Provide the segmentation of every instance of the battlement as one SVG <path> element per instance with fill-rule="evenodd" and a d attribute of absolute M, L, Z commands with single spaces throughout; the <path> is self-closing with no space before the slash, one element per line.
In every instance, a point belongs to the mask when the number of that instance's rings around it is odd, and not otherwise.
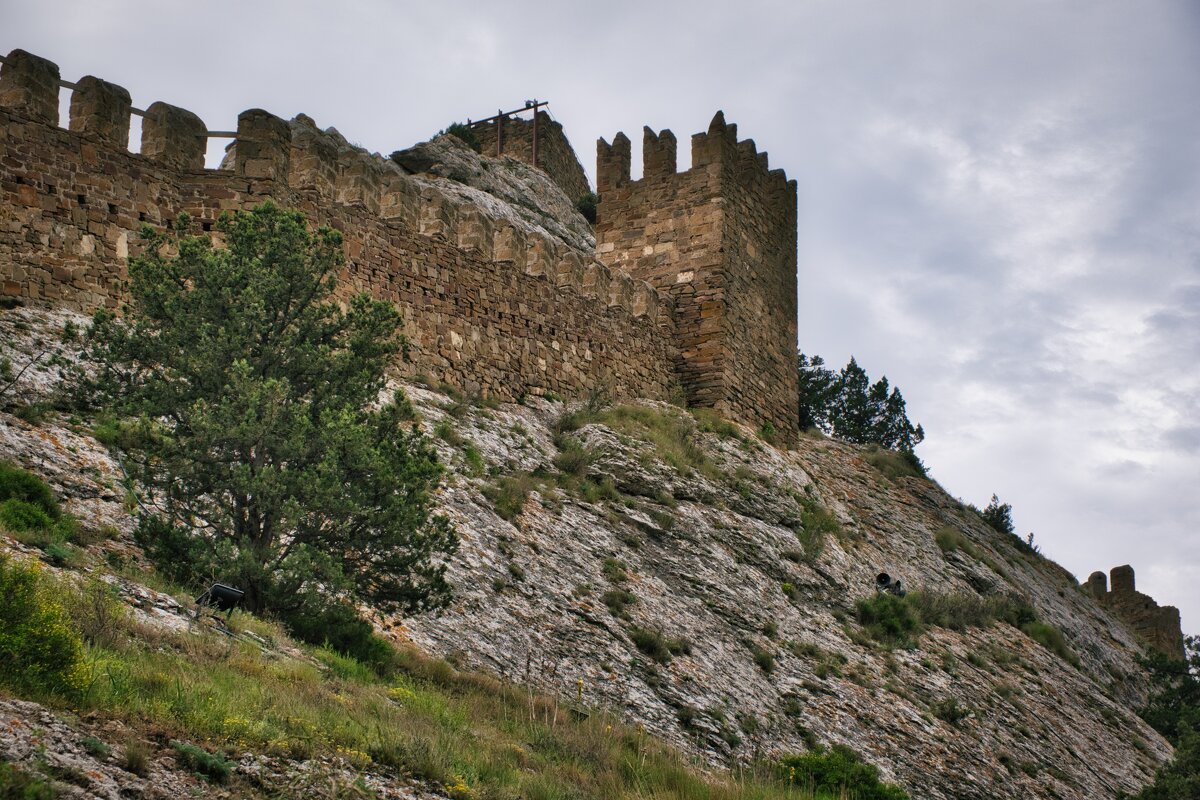
<path fill-rule="evenodd" d="M 678 172 L 676 136 L 668 130 L 643 129 L 643 175 L 638 181 L 631 178 L 631 142 L 623 132 L 597 142 L 597 182 L 599 197 L 596 230 L 598 256 L 607 263 L 649 283 L 675 300 L 681 376 L 690 404 L 714 408 L 730 417 L 777 431 L 783 442 L 793 442 L 798 434 L 795 409 L 798 395 L 796 368 L 796 185 L 780 170 L 770 170 L 767 153 L 759 153 L 753 140 L 738 141 L 736 128 L 718 110 L 706 131 L 692 135 L 692 167 Z"/>
<path fill-rule="evenodd" d="M 1160 606 L 1150 597 L 1136 590 L 1134 570 L 1129 564 L 1112 568 L 1108 580 L 1102 571 L 1092 572 L 1085 585 L 1087 590 L 1098 602 L 1109 608 L 1121 618 L 1152 647 L 1167 655 L 1177 658 L 1184 658 L 1184 647 L 1179 610 L 1172 606 Z M 1111 591 L 1107 586 L 1111 578 Z"/>
<path fill-rule="evenodd" d="M 51 302 L 83 310 L 117 305 L 125 294 L 127 265 L 141 223 L 165 226 L 186 210 L 205 231 L 222 211 L 247 207 L 268 198 L 305 212 L 312 222 L 343 230 L 347 259 L 343 287 L 395 301 L 404 314 L 414 359 L 409 368 L 474 392 L 510 399 L 531 393 L 582 394 L 607 388 L 616 395 L 668 399 L 676 388 L 672 303 L 650 286 L 546 235 L 410 176 L 393 163 L 349 145 L 336 131 L 322 131 L 303 114 L 290 123 L 259 108 L 242 112 L 222 170 L 204 169 L 209 130 L 195 114 L 160 101 L 139 112 L 124 88 L 90 76 L 73 85 L 68 129 L 58 127 L 59 70 L 52 62 L 15 50 L 0 68 L 0 204 L 15 224 L 0 232 L 0 292 L 31 302 Z M 143 115 L 141 154 L 127 151 L 131 113 Z"/>

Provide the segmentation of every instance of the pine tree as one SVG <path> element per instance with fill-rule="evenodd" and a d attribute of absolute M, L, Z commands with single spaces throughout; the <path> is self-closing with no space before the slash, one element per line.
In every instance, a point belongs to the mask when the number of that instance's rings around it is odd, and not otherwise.
<path fill-rule="evenodd" d="M 96 386 L 118 414 L 140 420 L 130 463 L 158 516 L 144 516 L 138 538 L 152 556 L 195 584 L 216 578 L 240 586 L 249 610 L 287 613 L 367 600 L 386 612 L 416 612 L 444 605 L 449 596 L 442 561 L 457 545 L 447 519 L 432 514 L 432 496 L 442 473 L 433 449 L 411 421 L 411 407 L 400 393 L 379 404 L 386 368 L 404 347 L 398 311 L 390 304 L 357 295 L 343 308 L 332 297 L 342 257 L 340 233 L 324 227 L 310 234 L 303 215 L 268 204 L 224 218 L 217 224 L 228 245 L 217 249 L 207 236 L 166 235 L 144 228 L 145 253 L 130 262 L 130 302 L 122 319 L 99 312 L 91 332 L 95 358 L 104 366 Z M 187 218 L 181 214 L 175 228 L 186 232 Z"/>

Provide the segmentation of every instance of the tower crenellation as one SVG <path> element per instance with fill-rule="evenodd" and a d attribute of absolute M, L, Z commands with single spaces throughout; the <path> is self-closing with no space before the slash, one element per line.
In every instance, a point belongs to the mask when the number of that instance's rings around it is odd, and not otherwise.
<path fill-rule="evenodd" d="M 668 130 L 643 129 L 643 177 L 630 179 L 630 140 L 622 133 L 597 143 L 598 218 L 596 228 L 598 258 L 648 283 L 674 298 L 682 382 L 690 404 L 712 408 L 754 426 L 776 431 L 784 442 L 793 442 L 798 434 L 795 410 L 798 392 L 795 364 L 796 330 L 796 186 L 780 170 L 770 171 L 766 153 L 759 153 L 753 140 L 738 141 L 736 128 L 718 111 L 706 131 L 691 136 L 692 167 L 680 173 L 676 165 L 676 137 Z"/>
<path fill-rule="evenodd" d="M 343 232 L 346 254 L 344 292 L 364 291 L 396 302 L 406 316 L 415 370 L 470 391 L 507 398 L 550 392 L 575 397 L 605 390 L 618 397 L 678 398 L 681 388 L 691 405 L 711 407 L 740 423 L 776 431 L 784 444 L 795 440 L 795 185 L 717 112 L 707 130 L 692 137 L 692 168 L 678 171 L 678 141 L 672 131 L 643 128 L 643 175 L 631 180 L 631 141 L 622 133 L 596 147 L 599 212 L 594 250 L 502 210 L 492 195 L 425 176 L 353 146 L 333 128 L 323 130 L 304 114 L 288 121 L 260 108 L 240 113 L 234 132 L 212 132 L 195 113 L 160 100 L 139 111 L 127 89 L 94 76 L 64 84 L 53 61 L 14 50 L 0 68 L 0 121 L 7 133 L 0 144 L 0 207 L 20 225 L 0 234 L 0 292 L 29 302 L 61 304 L 81 310 L 119 305 L 126 292 L 128 259 L 136 253 L 141 225 L 167 226 L 184 211 L 209 231 L 219 214 L 271 199 Z M 555 160 L 547 177 L 577 189 L 576 160 L 557 123 L 539 116 L 539 153 Z M 212 136 L 233 138 L 220 169 L 206 169 L 205 156 Z M 63 85 L 72 90 L 68 125 L 59 126 L 58 94 Z M 132 114 L 143 116 L 140 153 L 128 150 Z M 518 150 L 524 129 L 512 119 L 502 151 Z"/>
<path fill-rule="evenodd" d="M 1100 571 L 1092 572 L 1086 583 L 1086 590 L 1100 603 L 1111 610 L 1128 624 L 1150 646 L 1169 656 L 1183 658 L 1184 648 L 1180 614 L 1177 608 L 1170 606 L 1161 606 L 1151 597 L 1136 590 L 1134 568 L 1128 564 L 1111 568 L 1108 578 Z"/>

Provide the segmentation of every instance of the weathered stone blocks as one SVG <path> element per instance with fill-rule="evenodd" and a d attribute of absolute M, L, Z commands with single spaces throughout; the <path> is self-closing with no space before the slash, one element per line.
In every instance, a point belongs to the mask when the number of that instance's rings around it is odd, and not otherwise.
<path fill-rule="evenodd" d="M 292 145 L 292 133 L 288 122 L 261 109 L 249 109 L 238 116 L 237 142 L 234 166 L 235 173 L 240 176 L 286 181 L 289 176 Z"/>
<path fill-rule="evenodd" d="M 132 104 L 129 92 L 122 87 L 102 80 L 93 76 L 86 76 L 77 81 L 77 87 L 71 95 L 69 130 L 98 139 L 106 144 L 123 148 L 128 145 Z"/>
<path fill-rule="evenodd" d="M 146 111 L 142 127 L 141 154 L 174 169 L 196 171 L 203 170 L 207 145 L 207 127 L 199 117 L 190 111 L 159 101 L 152 104 Z"/>
<path fill-rule="evenodd" d="M 6 63 L 0 66 L 0 106 L 9 108 L 32 120 L 57 126 L 59 118 L 58 104 L 60 72 L 57 64 L 19 49 L 15 49 L 6 56 Z"/>

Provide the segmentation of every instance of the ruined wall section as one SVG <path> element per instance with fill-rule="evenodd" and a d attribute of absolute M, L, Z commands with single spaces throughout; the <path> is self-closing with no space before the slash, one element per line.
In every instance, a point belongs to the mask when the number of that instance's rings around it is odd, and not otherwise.
<path fill-rule="evenodd" d="M 50 302 L 81 310 L 117 305 L 126 292 L 128 258 L 136 252 L 140 225 L 168 226 L 185 210 L 202 230 L 210 230 L 221 211 L 248 207 L 267 199 L 303 210 L 314 224 L 329 225 L 343 231 L 347 258 L 344 287 L 398 303 L 414 348 L 408 369 L 480 394 L 509 400 L 550 391 L 570 397 L 604 389 L 619 397 L 670 398 L 676 389 L 672 310 L 650 286 L 611 270 L 582 253 L 503 222 L 418 184 L 385 162 L 349 147 L 313 126 L 295 126 L 259 110 L 241 114 L 233 170 L 204 170 L 205 125 L 185 110 L 155 103 L 143 127 L 143 154 L 127 153 L 115 128 L 123 119 L 104 102 L 72 102 L 71 131 L 57 127 L 57 86 L 41 79 L 54 65 L 28 55 L 0 76 L 0 158 L 0 293 L 31 302 Z M 110 84 L 91 82 L 110 99 L 125 97 Z"/>
<path fill-rule="evenodd" d="M 1115 567 L 1110 571 L 1111 591 L 1107 585 L 1105 573 L 1098 571 L 1089 576 L 1086 586 L 1089 593 L 1099 602 L 1110 609 L 1130 626 L 1133 631 L 1155 649 L 1173 658 L 1182 659 L 1184 655 L 1184 645 L 1179 610 L 1172 606 L 1161 606 L 1151 597 L 1136 590 L 1134 570 L 1129 564 Z"/>
<path fill-rule="evenodd" d="M 737 142 L 737 130 L 718 112 L 708 130 L 692 137 L 692 168 L 677 172 L 677 141 L 670 131 L 643 130 L 643 177 L 635 182 L 630 177 L 630 141 L 622 132 L 610 144 L 601 139 L 597 147 L 598 218 L 596 228 L 598 258 L 651 284 L 674 299 L 681 377 L 689 404 L 708 407 L 759 428 L 769 422 L 783 444 L 795 443 L 797 431 L 798 378 L 795 366 L 796 328 L 796 187 L 781 172 L 768 170 L 765 155 L 756 153 L 752 142 Z"/>
<path fill-rule="evenodd" d="M 561 188 L 573 203 L 591 190 L 585 171 L 564 132 L 561 124 L 551 118 L 547 112 L 539 110 L 537 114 L 538 120 L 538 166 Z M 497 150 L 497 124 L 493 122 L 474 125 L 472 129 L 479 138 L 483 155 L 491 156 L 508 155 L 533 166 L 532 136 L 533 132 L 533 122 L 519 117 L 508 117 L 503 122 L 503 141 L 501 150 Z"/>

